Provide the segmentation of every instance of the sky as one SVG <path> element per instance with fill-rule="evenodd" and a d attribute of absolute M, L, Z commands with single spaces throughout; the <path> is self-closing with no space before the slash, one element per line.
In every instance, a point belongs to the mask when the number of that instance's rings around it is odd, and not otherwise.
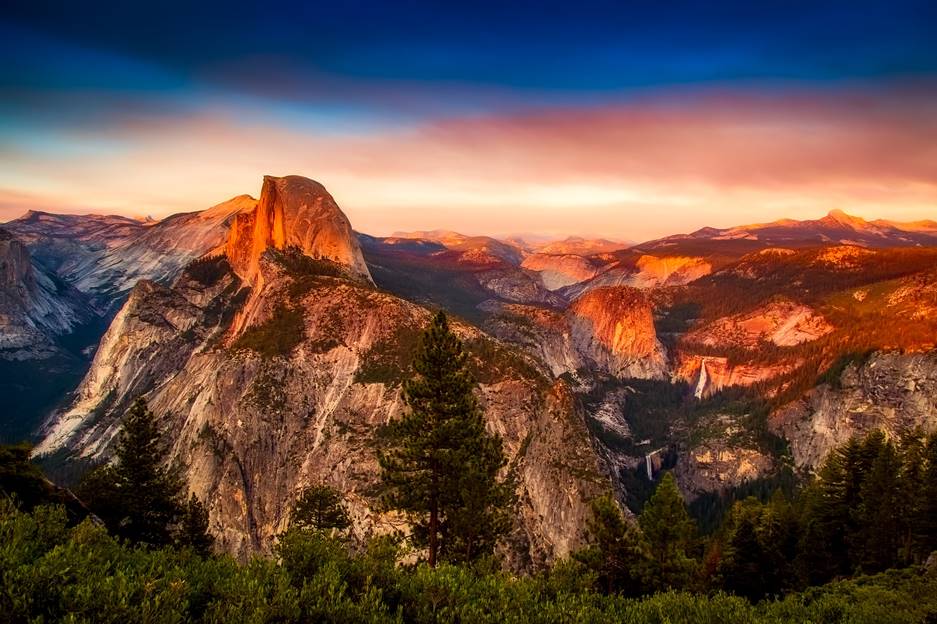
<path fill-rule="evenodd" d="M 192 3 L 7 1 L 0 21 L 0 222 L 30 210 L 160 216 L 210 207 L 240 193 L 259 194 L 262 175 L 300 174 L 324 183 L 358 230 L 381 236 L 399 230 L 451 229 L 469 233 L 597 236 L 638 241 L 709 226 L 720 227 L 785 218 L 816 218 L 835 208 L 868 218 L 902 220 L 937 219 L 937 4 L 931 1 L 845 2 L 410 2 Z"/>

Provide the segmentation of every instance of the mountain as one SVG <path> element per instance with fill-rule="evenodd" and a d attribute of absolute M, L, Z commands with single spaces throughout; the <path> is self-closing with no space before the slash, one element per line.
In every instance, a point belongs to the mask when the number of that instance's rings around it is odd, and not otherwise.
<path fill-rule="evenodd" d="M 489 428 L 503 436 L 518 491 L 515 526 L 504 552 L 513 569 L 533 569 L 581 544 L 591 498 L 608 491 L 633 510 L 641 508 L 662 470 L 673 470 L 683 493 L 703 507 L 741 488 L 773 483 L 786 468 L 808 470 L 848 436 L 880 425 L 896 436 L 914 427 L 937 430 L 937 407 L 931 399 L 937 368 L 937 247 L 888 230 L 897 226 L 842 217 L 739 228 L 753 235 L 723 237 L 716 229 L 589 255 L 541 253 L 533 246 L 437 231 L 378 238 L 356 232 L 323 186 L 301 177 L 267 178 L 256 202 L 249 198 L 203 234 L 212 247 L 180 270 L 173 281 L 138 281 L 110 325 L 74 398 L 51 417 L 38 450 L 47 465 L 72 470 L 107 459 L 123 413 L 136 396 L 146 396 L 193 491 L 209 505 L 212 531 L 225 549 L 244 557 L 267 549 L 286 522 L 286 510 L 303 485 L 324 481 L 340 489 L 349 501 L 356 536 L 402 528 L 403 520 L 375 506 L 381 426 L 401 412 L 400 390 L 416 340 L 434 308 L 445 308 L 469 350 Z M 852 230 L 849 244 L 815 239 L 816 231 Z M 887 244 L 857 245 L 859 231 L 886 231 Z"/>
<path fill-rule="evenodd" d="M 4 395 L 5 415 L 0 440 L 15 441 L 28 437 L 35 422 L 34 412 L 49 409 L 65 386 L 75 383 L 83 371 L 80 354 L 73 352 L 86 346 L 76 334 L 94 323 L 96 316 L 83 295 L 33 260 L 26 246 L 6 230 L 0 228 L 0 393 Z"/>
<path fill-rule="evenodd" d="M 660 250 L 670 248 L 679 248 L 691 243 L 703 241 L 720 243 L 749 251 L 766 247 L 797 247 L 839 244 L 875 248 L 913 246 L 937 246 L 937 229 L 932 221 L 906 224 L 883 220 L 867 221 L 859 217 L 851 216 L 840 210 L 832 210 L 822 219 L 798 221 L 786 219 L 768 223 L 748 225 L 722 229 L 705 227 L 690 234 L 670 236 L 636 246 L 644 250 Z"/>
<path fill-rule="evenodd" d="M 444 230 L 431 230 L 433 231 L 395 232 L 389 239 L 395 239 L 422 240 L 437 243 L 450 250 L 461 252 L 457 257 L 457 261 L 471 263 L 492 263 L 500 261 L 515 265 L 521 262 L 526 252 L 523 246 L 517 243 L 509 241 L 503 241 L 487 236 L 468 236 L 456 232 Z"/>
<path fill-rule="evenodd" d="M 170 288 L 146 280 L 137 284 L 105 335 L 73 403 L 56 414 L 36 452 L 56 462 L 94 463 L 108 457 L 123 413 L 136 396 L 146 396 L 194 492 L 208 505 L 212 529 L 225 549 L 244 557 L 270 548 L 273 537 L 286 526 L 288 506 L 304 485 L 325 481 L 339 487 L 348 499 L 356 535 L 399 528 L 402 519 L 379 511 L 374 486 L 379 474 L 374 451 L 380 443 L 380 427 L 403 409 L 399 392 L 417 336 L 432 315 L 426 308 L 375 288 L 352 252 L 355 238 L 305 237 L 303 228 L 315 222 L 321 232 L 349 234 L 346 217 L 333 205 L 323 214 L 326 194 L 315 182 L 294 178 L 266 178 L 256 213 L 240 216 L 222 253 L 190 264 Z M 565 382 L 549 379 L 535 362 L 466 324 L 454 325 L 470 350 L 489 427 L 502 435 L 518 487 L 517 519 L 506 556 L 519 569 L 547 562 L 581 544 L 590 499 L 611 489 L 604 463 L 593 453 L 583 411 Z M 296 189 L 314 191 L 321 202 Z M 285 244 L 299 239 L 305 246 Z"/>
<path fill-rule="evenodd" d="M 548 242 L 531 247 L 537 254 L 556 255 L 567 255 L 588 256 L 611 252 L 630 247 L 630 243 L 601 239 L 587 239 L 579 237 L 568 237 L 561 240 Z"/>
<path fill-rule="evenodd" d="M 139 279 L 150 279 L 165 283 L 171 281 L 186 264 L 222 244 L 226 237 L 226 228 L 237 213 L 253 209 L 257 201 L 244 194 L 203 211 L 173 215 L 155 223 L 114 216 L 84 215 L 56 215 L 33 211 L 3 225 L 26 244 L 35 258 L 51 271 L 89 297 L 94 307 L 103 316 L 108 316 Z"/>
<path fill-rule="evenodd" d="M 189 262 L 225 244 L 228 227 L 237 213 L 253 209 L 257 201 L 245 194 L 203 211 L 173 215 L 157 222 L 116 216 L 84 215 L 58 215 L 32 211 L 2 226 L 18 241 L 5 247 L 9 259 L 28 252 L 30 262 L 20 259 L 9 266 L 31 267 L 30 271 L 1 286 L 8 318 L 21 319 L 6 325 L 1 339 L 20 343 L 16 367 L 3 366 L 5 386 L 14 398 L 9 412 L 2 414 L 2 427 L 17 439 L 28 437 L 50 409 L 71 391 L 90 365 L 90 356 L 114 314 L 138 280 L 148 279 L 168 285 Z"/>
<path fill-rule="evenodd" d="M 400 296 L 426 305 L 442 307 L 476 323 L 482 322 L 486 316 L 485 307 L 487 303 L 500 301 L 560 307 L 567 305 L 565 300 L 545 287 L 538 274 L 521 266 L 522 251 L 489 237 L 467 237 L 453 233 L 420 232 L 415 234 L 434 236 L 436 240 L 395 236 L 383 238 L 359 235 L 364 256 L 376 284 Z"/>
<path fill-rule="evenodd" d="M 226 243 L 225 253 L 236 273 L 249 283 L 255 284 L 260 276 L 259 270 L 260 258 L 268 248 L 281 250 L 295 247 L 301 254 L 333 261 L 344 265 L 355 273 L 370 280 L 370 275 L 348 220 L 322 185 L 311 180 L 297 176 L 277 177 L 265 176 L 260 198 L 255 210 L 238 214 Z"/>
<path fill-rule="evenodd" d="M 585 371 L 600 372 L 620 378 L 665 378 L 667 374 L 666 352 L 657 337 L 650 300 L 640 290 L 622 287 L 610 287 L 593 290 L 576 300 L 564 312 L 517 304 L 492 304 L 489 309 L 493 314 L 484 326 L 492 335 L 521 346 L 549 368 L 553 375 L 559 377 Z"/>

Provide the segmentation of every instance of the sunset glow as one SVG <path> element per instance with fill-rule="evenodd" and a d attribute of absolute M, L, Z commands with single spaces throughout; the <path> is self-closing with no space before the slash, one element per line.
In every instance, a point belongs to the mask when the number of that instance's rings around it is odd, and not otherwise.
<path fill-rule="evenodd" d="M 545 18 L 520 43 L 494 38 L 493 47 L 513 57 L 503 68 L 492 59 L 462 59 L 458 46 L 477 44 L 478 35 L 456 27 L 459 13 L 438 17 L 452 40 L 424 39 L 427 54 L 443 55 L 438 68 L 420 65 L 421 51 L 399 46 L 407 33 L 386 30 L 387 57 L 349 27 L 342 9 L 322 9 L 326 20 L 342 21 L 332 42 L 306 42 L 302 32 L 284 25 L 282 48 L 257 57 L 260 44 L 239 43 L 225 57 L 183 45 L 177 55 L 145 45 L 156 33 L 142 32 L 143 41 L 96 37 L 91 16 L 70 27 L 48 19 L 39 9 L 22 8 L 2 24 L 5 55 L 16 47 L 19 64 L 5 64 L 0 127 L 0 219 L 11 219 L 30 209 L 160 216 L 205 208 L 238 193 L 257 194 L 260 174 L 302 174 L 323 182 L 360 230 L 375 234 L 430 227 L 496 234 L 520 233 L 602 235 L 637 241 L 677 231 L 777 218 L 816 218 L 836 207 L 869 218 L 916 220 L 937 215 L 937 93 L 935 44 L 919 38 L 920 7 L 876 24 L 883 41 L 859 72 L 833 41 L 795 49 L 792 38 L 835 18 L 824 14 L 805 24 L 774 23 L 759 43 L 740 33 L 723 33 L 740 49 L 707 56 L 697 45 L 717 45 L 709 36 L 691 29 L 689 41 L 666 40 L 686 25 L 663 25 L 655 14 L 636 15 L 662 38 L 619 41 L 613 32 L 592 33 L 611 47 L 599 50 L 584 33 L 574 33 L 564 49 L 550 39 L 562 22 Z M 876 16 L 857 9 L 838 36 L 846 41 Z M 559 68 L 570 59 L 581 54 L 583 75 L 546 72 L 543 63 Z M 698 53 L 700 66 L 684 63 L 676 74 L 668 70 L 671 60 Z M 740 13 L 733 17 L 749 25 L 771 17 Z M 265 19 L 246 10 L 230 15 L 230 20 Z M 546 45 L 539 65 L 528 46 Z M 752 45 L 762 50 L 761 58 L 744 54 Z M 646 54 L 646 68 L 634 61 L 634 54 Z M 874 60 L 890 70 L 868 72 Z M 770 60 L 785 57 L 787 65 L 779 68 Z"/>

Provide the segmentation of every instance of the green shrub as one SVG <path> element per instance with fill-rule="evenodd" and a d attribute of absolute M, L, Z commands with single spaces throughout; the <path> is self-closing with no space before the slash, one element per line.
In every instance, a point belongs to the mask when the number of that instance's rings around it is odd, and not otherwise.
<path fill-rule="evenodd" d="M 283 305 L 279 305 L 274 311 L 271 317 L 264 323 L 250 327 L 231 345 L 235 349 L 247 349 L 252 350 L 266 357 L 287 356 L 302 342 L 305 336 L 305 328 L 303 310 L 299 308 L 294 308 Z"/>

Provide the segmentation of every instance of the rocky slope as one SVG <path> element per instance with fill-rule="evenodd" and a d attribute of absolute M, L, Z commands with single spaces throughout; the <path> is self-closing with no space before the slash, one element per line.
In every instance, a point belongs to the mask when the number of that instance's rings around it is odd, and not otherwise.
<path fill-rule="evenodd" d="M 764 341 L 777 346 L 791 346 L 816 340 L 832 331 L 833 327 L 819 313 L 807 306 L 788 300 L 776 300 L 747 313 L 724 317 L 688 333 L 685 338 L 687 342 L 713 346 L 756 348 Z"/>
<path fill-rule="evenodd" d="M 0 229 L 0 391 L 4 408 L 0 412 L 0 442 L 17 442 L 30 437 L 45 411 L 52 407 L 66 390 L 76 383 L 85 369 L 87 361 L 81 350 L 89 343 L 82 336 L 90 328 L 94 334 L 96 316 L 85 297 L 32 259 L 27 248 L 7 231 Z"/>
<path fill-rule="evenodd" d="M 4 229 L 0 229 L 0 358 L 11 360 L 39 359 L 49 356 L 59 348 L 55 344 L 56 339 L 91 319 L 93 315 L 82 295 L 57 279 L 40 265 L 34 263 L 26 246 Z"/>
<path fill-rule="evenodd" d="M 711 263 L 704 258 L 695 256 L 676 256 L 664 255 L 658 256 L 628 252 L 618 256 L 596 257 L 607 261 L 593 278 L 562 290 L 563 294 L 569 298 L 574 298 L 591 289 L 612 286 L 626 286 L 645 289 L 684 285 L 711 273 L 713 269 Z"/>
<path fill-rule="evenodd" d="M 212 529 L 225 549 L 241 556 L 268 549 L 274 536 L 287 525 L 287 509 L 302 486 L 325 480 L 347 495 L 357 536 L 401 526 L 402 519 L 377 510 L 374 487 L 378 473 L 374 451 L 380 443 L 380 426 L 401 412 L 400 388 L 417 335 L 431 315 L 428 309 L 375 289 L 352 257 L 343 263 L 322 259 L 334 252 L 333 239 L 302 238 L 291 225 L 314 222 L 321 204 L 284 192 L 272 181 L 266 183 L 260 206 L 273 185 L 282 212 L 282 238 L 277 239 L 275 213 L 268 248 L 254 260 L 255 245 L 228 244 L 225 256 L 199 261 L 188 268 L 171 288 L 145 281 L 138 284 L 114 320 L 73 403 L 53 418 L 37 453 L 97 462 L 108 456 L 124 410 L 136 396 L 146 396 L 194 492 L 208 504 Z M 517 520 L 507 553 L 513 566 L 520 568 L 544 563 L 580 544 L 589 500 L 610 487 L 603 465 L 592 450 L 582 412 L 568 387 L 544 377 L 533 363 L 469 326 L 456 327 L 474 354 L 488 426 L 502 436 L 518 486 Z M 313 241 L 301 250 L 298 244 L 279 251 L 276 242 L 298 240 Z M 237 243 L 249 228 L 234 227 L 230 238 Z M 347 222 L 343 217 L 323 231 L 340 231 Z M 290 180 L 289 185 L 311 187 L 305 182 Z"/>
<path fill-rule="evenodd" d="M 662 378 L 666 376 L 666 354 L 656 334 L 650 302 L 639 290 L 623 287 L 610 287 L 590 291 L 574 302 L 563 312 L 523 305 L 493 305 L 488 309 L 494 314 L 485 326 L 493 335 L 520 345 L 542 362 L 557 376 L 582 370 L 603 372 L 619 378 Z"/>
<path fill-rule="evenodd" d="M 543 253 L 530 254 L 525 258 L 521 266 L 526 269 L 538 273 L 545 288 L 552 291 L 588 280 L 594 277 L 599 267 L 597 263 L 584 256 L 569 254 L 560 255 Z"/>
<path fill-rule="evenodd" d="M 788 439 L 795 464 L 799 467 L 815 468 L 832 449 L 848 441 L 850 437 L 864 434 L 874 429 L 883 429 L 895 439 L 917 427 L 929 432 L 937 429 L 937 352 L 917 353 L 877 352 L 866 359 L 858 358 L 847 365 L 832 383 L 824 383 L 811 390 L 802 398 L 776 411 L 770 419 L 771 428 Z"/>
<path fill-rule="evenodd" d="M 236 214 L 253 208 L 257 201 L 245 194 L 203 211 L 173 215 L 157 222 L 147 222 L 116 216 L 82 215 L 59 215 L 31 212 L 4 225 L 25 243 L 37 260 L 61 279 L 86 295 L 100 315 L 107 316 L 141 278 L 169 284 L 186 264 L 224 243 L 228 227 Z"/>

